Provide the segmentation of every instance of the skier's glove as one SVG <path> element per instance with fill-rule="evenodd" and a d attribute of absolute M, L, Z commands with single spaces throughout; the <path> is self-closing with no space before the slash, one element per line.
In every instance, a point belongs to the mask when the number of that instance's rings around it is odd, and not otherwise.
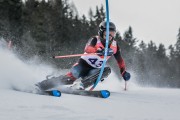
<path fill-rule="evenodd" d="M 130 73 L 125 71 L 126 72 L 123 72 L 122 76 L 125 81 L 128 81 L 129 80 L 131 76 Z"/>
<path fill-rule="evenodd" d="M 97 55 L 102 56 L 106 55 L 105 54 L 105 49 L 100 49 L 102 48 L 99 49 L 96 51 Z M 108 48 L 107 52 L 107 56 L 112 56 L 114 53 L 112 49 L 110 48 Z"/>

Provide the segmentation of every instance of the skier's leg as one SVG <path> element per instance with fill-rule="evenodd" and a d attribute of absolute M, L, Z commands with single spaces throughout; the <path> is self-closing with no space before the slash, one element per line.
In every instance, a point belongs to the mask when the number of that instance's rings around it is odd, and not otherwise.
<path fill-rule="evenodd" d="M 84 88 L 86 88 L 94 84 L 96 81 L 99 75 L 100 71 L 100 69 L 94 69 L 90 70 L 90 71 L 87 77 L 83 78 L 84 79 L 80 81 L 83 83 Z M 101 80 L 102 80 L 107 77 L 108 77 L 108 76 L 111 72 L 111 71 L 110 67 L 105 67 L 102 75 Z"/>
<path fill-rule="evenodd" d="M 65 76 L 53 77 L 51 79 L 43 80 L 43 81 L 36 84 L 36 86 L 37 86 L 42 90 L 46 90 L 58 87 L 59 85 L 63 85 L 72 84 L 74 81 L 72 78 L 67 75 L 63 75 Z"/>
<path fill-rule="evenodd" d="M 53 77 L 50 79 L 48 79 L 38 83 L 39 84 L 35 84 L 42 90 L 46 90 L 57 87 L 61 85 L 66 85 L 73 84 L 74 81 L 78 78 L 79 78 L 81 70 L 81 66 L 80 66 L 77 64 L 76 64 L 71 68 L 70 72 L 69 72 L 65 75 L 57 77 Z"/>
<path fill-rule="evenodd" d="M 71 70 L 72 75 L 76 78 L 78 79 L 79 78 L 84 76 L 88 76 L 87 75 L 92 68 L 93 67 L 86 66 L 81 62 L 78 63 L 80 64 L 75 65 Z M 78 82 L 74 82 L 74 83 L 71 87 L 74 89 L 84 89 L 83 83 L 80 81 L 76 81 Z"/>

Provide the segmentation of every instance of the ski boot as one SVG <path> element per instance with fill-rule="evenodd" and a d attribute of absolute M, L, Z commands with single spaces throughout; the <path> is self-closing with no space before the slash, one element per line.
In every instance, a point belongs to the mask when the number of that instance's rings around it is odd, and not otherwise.
<path fill-rule="evenodd" d="M 85 89 L 83 83 L 80 81 L 76 82 L 75 81 L 71 87 L 70 85 L 70 88 L 78 90 L 84 90 Z"/>

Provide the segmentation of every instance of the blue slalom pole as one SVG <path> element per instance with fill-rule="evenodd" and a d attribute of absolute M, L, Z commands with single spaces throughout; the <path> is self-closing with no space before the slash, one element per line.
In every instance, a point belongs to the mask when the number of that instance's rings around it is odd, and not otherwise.
<path fill-rule="evenodd" d="M 100 73 L 95 83 L 91 88 L 90 91 L 91 91 L 96 87 L 98 83 L 101 79 L 104 69 L 104 68 L 106 64 L 107 59 L 107 55 L 109 40 L 109 7 L 108 0 L 106 0 L 106 19 L 107 17 L 106 22 L 106 40 L 105 51 L 103 63 L 101 68 Z"/>

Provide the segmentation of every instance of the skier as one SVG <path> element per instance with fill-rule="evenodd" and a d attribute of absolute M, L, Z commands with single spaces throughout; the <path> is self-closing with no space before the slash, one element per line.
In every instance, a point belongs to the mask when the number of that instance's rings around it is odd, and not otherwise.
<path fill-rule="evenodd" d="M 64 85 L 73 84 L 72 88 L 79 89 L 84 89 L 94 84 L 95 83 L 100 72 L 100 68 L 102 67 L 104 57 L 106 40 L 106 22 L 104 21 L 100 23 L 99 28 L 98 35 L 91 38 L 86 45 L 84 50 L 84 54 L 94 53 L 93 55 L 83 56 L 81 56 L 81 57 L 76 64 L 74 64 L 70 71 L 64 76 L 62 76 L 50 79 L 45 80 L 37 84 L 41 89 L 45 90 L 56 87 L 59 85 Z M 107 54 L 107 59 L 114 55 L 115 58 L 120 69 L 120 73 L 125 81 L 128 81 L 130 78 L 130 73 L 126 71 L 126 68 L 125 63 L 121 55 L 121 52 L 116 40 L 114 40 L 114 39 L 116 32 L 116 27 L 114 23 L 113 22 L 109 22 L 109 42 Z M 105 67 L 102 77 L 101 76 L 101 81 L 110 74 L 111 70 L 109 67 Z M 82 78 L 81 82 L 74 83 L 78 78 Z"/>

